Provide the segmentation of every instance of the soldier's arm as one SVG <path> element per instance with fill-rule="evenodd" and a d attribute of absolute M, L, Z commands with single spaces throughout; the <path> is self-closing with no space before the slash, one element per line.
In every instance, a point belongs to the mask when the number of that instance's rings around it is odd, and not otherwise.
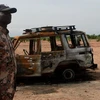
<path fill-rule="evenodd" d="M 1 37 L 0 39 L 0 64 L 4 62 L 5 57 L 6 53 L 5 46 L 6 48 L 6 45 L 3 41 Z"/>

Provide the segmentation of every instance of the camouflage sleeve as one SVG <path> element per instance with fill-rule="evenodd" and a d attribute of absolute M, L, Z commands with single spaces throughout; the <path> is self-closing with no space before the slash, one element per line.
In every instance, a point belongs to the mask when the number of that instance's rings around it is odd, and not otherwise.
<path fill-rule="evenodd" d="M 5 43 L 3 42 L 1 38 L 0 39 L 0 66 L 2 64 L 5 58 L 4 55 L 5 57 L 6 52 L 5 47 Z"/>

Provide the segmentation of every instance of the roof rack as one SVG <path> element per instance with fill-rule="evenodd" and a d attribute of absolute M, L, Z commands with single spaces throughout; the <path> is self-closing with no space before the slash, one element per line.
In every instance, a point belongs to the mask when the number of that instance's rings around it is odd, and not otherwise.
<path fill-rule="evenodd" d="M 23 30 L 26 32 L 37 32 L 35 33 L 40 32 L 49 32 L 47 31 L 51 32 L 54 31 L 55 32 L 60 31 L 71 30 L 72 31 L 76 29 L 75 26 L 76 25 L 73 25 L 69 26 L 48 26 L 44 27 L 34 28 Z"/>

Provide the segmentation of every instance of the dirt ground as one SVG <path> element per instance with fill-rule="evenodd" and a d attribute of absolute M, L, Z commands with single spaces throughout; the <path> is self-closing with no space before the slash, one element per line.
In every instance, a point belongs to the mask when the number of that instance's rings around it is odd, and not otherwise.
<path fill-rule="evenodd" d="M 33 82 L 32 84 L 26 85 L 25 84 L 17 85 L 16 94 L 15 92 L 14 100 L 100 100 L 100 42 L 96 42 L 95 40 L 90 40 L 90 43 L 93 48 L 94 58 L 95 63 L 99 64 L 98 65 L 98 69 L 95 71 L 91 71 L 90 75 L 88 79 L 87 76 L 85 76 L 85 79 L 81 80 L 81 79 L 78 80 L 73 82 L 63 83 L 57 82 L 59 83 L 45 84 L 45 83 L 40 81 L 40 84 L 39 82 L 35 83 Z"/>

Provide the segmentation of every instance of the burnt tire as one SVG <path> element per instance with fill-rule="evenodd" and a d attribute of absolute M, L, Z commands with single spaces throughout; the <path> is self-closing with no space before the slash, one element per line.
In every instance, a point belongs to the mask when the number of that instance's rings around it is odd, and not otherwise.
<path fill-rule="evenodd" d="M 74 79 L 75 77 L 75 73 L 73 69 L 65 69 L 64 71 L 63 69 L 62 76 L 65 82 L 66 81 L 70 81 Z"/>

